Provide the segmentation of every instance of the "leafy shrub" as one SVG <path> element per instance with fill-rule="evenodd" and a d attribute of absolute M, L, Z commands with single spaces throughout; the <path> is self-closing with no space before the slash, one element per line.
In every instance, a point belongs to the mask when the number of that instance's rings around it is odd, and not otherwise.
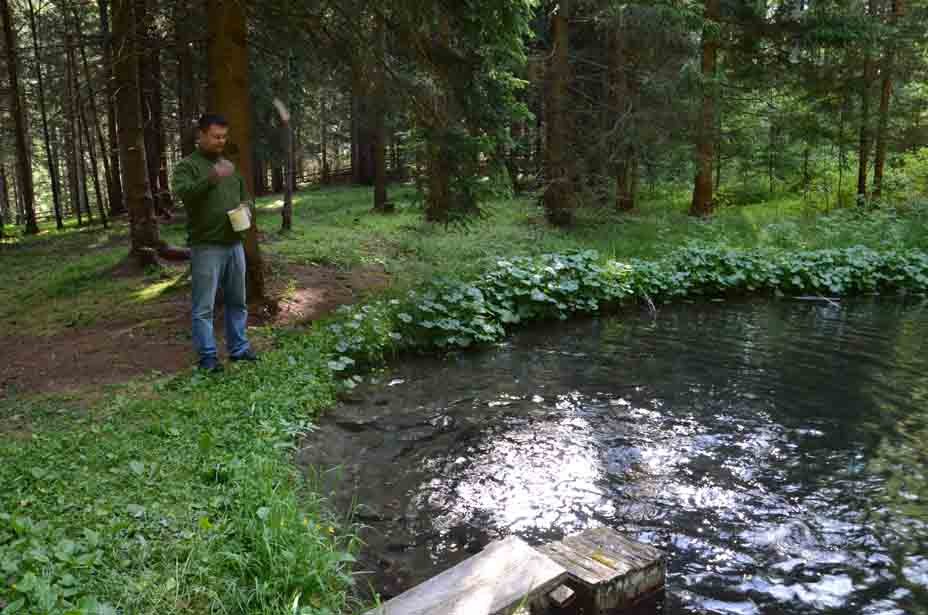
<path fill-rule="evenodd" d="M 761 291 L 789 293 L 822 293 L 834 295 L 896 291 L 924 293 L 928 288 L 928 256 L 921 252 L 878 252 L 864 247 L 798 252 L 777 252 L 766 250 L 738 251 L 707 247 L 688 247 L 658 262 L 632 262 L 632 268 L 635 287 L 638 294 L 655 298 L 669 299 L 692 295 L 715 295 Z"/>
<path fill-rule="evenodd" d="M 584 251 L 565 255 L 548 254 L 537 257 L 523 257 L 497 261 L 497 266 L 482 277 L 479 284 L 488 297 L 492 311 L 502 324 L 515 324 L 525 321 L 555 318 L 562 320 L 575 313 L 596 313 L 602 305 L 619 301 L 631 293 L 628 268 L 612 261 L 600 266 L 597 253 L 593 251 Z"/>
<path fill-rule="evenodd" d="M 327 364 L 336 372 L 348 373 L 360 364 L 381 361 L 387 352 L 413 348 L 421 351 L 454 349 L 496 342 L 515 324 L 548 319 L 565 319 L 575 314 L 594 314 L 630 298 L 670 300 L 690 296 L 712 296 L 757 292 L 838 295 L 895 291 L 918 292 L 928 291 L 928 255 L 921 252 L 879 252 L 862 247 L 833 250 L 787 252 L 768 250 L 739 251 L 711 246 L 690 245 L 659 261 L 602 262 L 594 251 L 501 259 L 493 268 L 473 281 L 445 280 L 409 293 L 406 298 L 342 308 L 338 320 L 326 329 L 331 338 L 326 346 L 334 356 Z"/>

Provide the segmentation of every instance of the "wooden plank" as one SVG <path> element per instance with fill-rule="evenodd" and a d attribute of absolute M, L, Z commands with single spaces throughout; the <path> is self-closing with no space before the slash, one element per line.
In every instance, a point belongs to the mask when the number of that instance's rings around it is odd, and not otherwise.
<path fill-rule="evenodd" d="M 660 550 L 628 539 L 607 528 L 595 528 L 544 546 L 539 550 L 568 570 L 569 576 L 568 585 L 577 591 L 578 610 L 591 615 L 598 615 L 631 605 L 659 591 L 665 583 L 665 557 Z"/>
<path fill-rule="evenodd" d="M 595 587 L 635 571 L 645 569 L 664 559 L 663 552 L 648 545 L 627 539 L 609 528 L 594 528 L 577 535 L 568 537 L 558 543 L 551 543 L 538 549 L 569 570 L 572 576 L 589 587 Z"/>
<path fill-rule="evenodd" d="M 573 578 L 590 588 L 594 588 L 618 576 L 616 570 L 576 552 L 574 549 L 562 543 L 552 543 L 539 548 L 541 552 L 568 570 Z"/>
<path fill-rule="evenodd" d="M 564 608 L 570 605 L 574 600 L 576 596 L 575 592 L 566 586 L 562 585 L 548 594 L 548 597 L 552 603 L 558 608 Z"/>
<path fill-rule="evenodd" d="M 517 608 L 523 601 L 527 603 L 540 594 L 546 594 L 563 583 L 569 575 L 564 568 L 514 536 L 488 545 L 484 551 L 396 597 L 370 612 L 368 615 L 489 615 L 500 613 L 509 613 Z"/>

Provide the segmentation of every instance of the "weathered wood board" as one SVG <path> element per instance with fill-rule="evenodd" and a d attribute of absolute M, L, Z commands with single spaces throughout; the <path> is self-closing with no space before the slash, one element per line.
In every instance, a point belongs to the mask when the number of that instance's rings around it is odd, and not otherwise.
<path fill-rule="evenodd" d="M 513 613 L 523 602 L 528 603 L 560 586 L 569 576 L 565 569 L 518 538 L 510 537 L 489 545 L 480 553 L 385 603 L 367 615 L 490 615 Z"/>
<path fill-rule="evenodd" d="M 581 610 L 592 615 L 603 613 L 630 605 L 662 588 L 665 581 L 665 557 L 661 550 L 626 538 L 609 528 L 594 528 L 560 541 L 542 546 L 539 550 L 566 569 L 571 577 L 569 583 L 578 593 L 578 602 L 584 605 Z"/>

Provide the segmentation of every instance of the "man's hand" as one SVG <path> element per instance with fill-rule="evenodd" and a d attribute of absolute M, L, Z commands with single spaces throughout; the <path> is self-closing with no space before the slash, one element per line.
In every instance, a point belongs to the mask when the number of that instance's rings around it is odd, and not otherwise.
<path fill-rule="evenodd" d="M 225 159 L 221 159 L 210 169 L 209 178 L 210 183 L 215 184 L 219 183 L 223 179 L 230 176 L 234 173 L 234 165 L 229 161 Z"/>

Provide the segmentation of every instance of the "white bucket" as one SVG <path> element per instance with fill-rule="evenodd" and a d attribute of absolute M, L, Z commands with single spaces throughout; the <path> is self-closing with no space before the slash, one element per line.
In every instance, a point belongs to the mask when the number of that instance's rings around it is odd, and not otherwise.
<path fill-rule="evenodd" d="M 237 208 L 227 212 L 233 228 L 237 232 L 241 232 L 247 230 L 250 226 L 250 210 L 248 204 L 242 204 Z"/>

